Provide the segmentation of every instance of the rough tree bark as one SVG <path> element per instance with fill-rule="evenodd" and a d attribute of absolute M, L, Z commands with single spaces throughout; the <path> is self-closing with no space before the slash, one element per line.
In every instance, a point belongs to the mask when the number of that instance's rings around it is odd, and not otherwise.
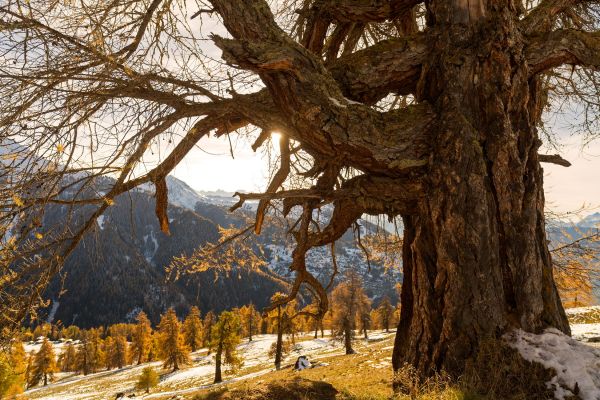
<path fill-rule="evenodd" d="M 513 327 L 535 332 L 547 327 L 555 327 L 566 333 L 570 331 L 553 279 L 544 226 L 544 196 L 537 150 L 541 143 L 537 135 L 535 119 L 539 112 L 537 81 L 529 78 L 529 67 L 525 59 L 523 38 L 517 26 L 518 20 L 509 1 L 488 2 L 471 0 L 439 3 L 429 9 L 430 17 L 436 20 L 436 55 L 425 63 L 417 95 L 420 100 L 430 102 L 438 115 L 428 168 L 426 199 L 415 214 L 403 216 L 404 225 L 402 306 L 392 363 L 396 370 L 408 362 L 425 374 L 443 369 L 456 373 L 460 372 L 482 338 L 497 337 Z"/>
<path fill-rule="evenodd" d="M 219 341 L 215 357 L 215 372 L 214 383 L 218 383 L 222 382 L 222 357 L 223 345 L 221 341 Z"/>

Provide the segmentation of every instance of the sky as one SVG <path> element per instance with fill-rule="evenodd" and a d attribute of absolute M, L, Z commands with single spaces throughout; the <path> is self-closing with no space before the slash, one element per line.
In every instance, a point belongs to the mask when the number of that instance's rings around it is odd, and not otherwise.
<path fill-rule="evenodd" d="M 589 144 L 582 149 L 581 142 L 575 138 L 568 141 L 561 151 L 561 156 L 571 162 L 572 166 L 567 168 L 551 164 L 542 164 L 545 174 L 544 183 L 547 206 L 560 212 L 570 212 L 585 207 L 583 214 L 600 211 L 600 138 Z M 555 154 L 556 150 L 547 152 Z"/>
<path fill-rule="evenodd" d="M 203 139 L 195 149 L 186 157 L 174 171 L 173 175 L 187 183 L 196 190 L 205 191 L 222 190 L 232 192 L 240 190 L 249 191 L 264 191 L 268 182 L 268 163 L 261 149 L 256 154 L 251 150 L 249 141 L 242 139 L 235 141 L 235 135 L 232 135 L 232 144 L 235 159 L 231 158 L 229 145 L 227 139 Z M 543 163 L 546 200 L 547 207 L 557 212 L 566 213 L 585 208 L 582 212 L 582 216 L 600 210 L 600 140 L 596 140 L 582 149 L 581 140 L 575 137 L 562 140 L 564 145 L 560 150 L 561 155 L 573 164 L 567 168 L 552 164 Z M 549 154 L 555 154 L 557 150 L 544 150 Z"/>
<path fill-rule="evenodd" d="M 232 158 L 229 143 L 226 138 L 203 138 L 199 143 L 181 162 L 171 174 L 182 180 L 195 189 L 201 191 L 210 191 L 223 190 L 228 192 L 243 191 L 264 191 L 268 182 L 268 160 L 263 150 L 259 149 L 256 153 L 251 150 L 251 143 L 244 139 L 236 139 L 236 134 L 231 135 L 234 158 Z"/>

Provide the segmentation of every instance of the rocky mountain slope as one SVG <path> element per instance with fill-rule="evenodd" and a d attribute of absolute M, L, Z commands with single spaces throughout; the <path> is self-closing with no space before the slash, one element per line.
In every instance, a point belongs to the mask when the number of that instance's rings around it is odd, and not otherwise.
<path fill-rule="evenodd" d="M 67 260 L 61 274 L 52 284 L 46 294 L 52 303 L 46 312 L 49 319 L 68 325 L 74 323 L 83 327 L 101 325 L 130 320 L 142 309 L 156 322 L 163 311 L 172 306 L 183 316 L 191 305 L 198 305 L 203 313 L 231 308 L 252 302 L 259 307 L 265 307 L 275 291 L 287 291 L 283 278 L 291 278 L 288 268 L 293 245 L 283 228 L 268 223 L 262 235 L 253 240 L 263 248 L 268 266 L 256 269 L 238 268 L 226 272 L 216 269 L 184 276 L 176 280 L 168 279 L 165 270 L 173 257 L 190 254 L 200 246 L 218 241 L 220 227 L 242 227 L 252 215 L 252 203 L 235 213 L 229 213 L 227 208 L 234 200 L 223 193 L 204 195 L 198 193 L 177 178 L 168 177 L 169 213 L 171 236 L 161 233 L 154 211 L 155 206 L 152 188 L 146 188 L 119 196 L 103 216 L 97 219 L 94 229 L 87 234 L 74 253 Z M 350 231 L 337 243 L 336 252 L 340 273 L 347 268 L 357 269 L 365 279 L 368 294 L 376 301 L 385 293 L 395 299 L 395 284 L 401 280 L 399 271 L 384 271 L 381 265 L 372 263 L 370 268 Z M 332 271 L 330 249 L 314 249 L 308 258 L 310 267 L 323 282 L 327 282 Z M 64 222 L 66 207 L 49 206 L 45 214 L 44 226 L 56 226 Z"/>

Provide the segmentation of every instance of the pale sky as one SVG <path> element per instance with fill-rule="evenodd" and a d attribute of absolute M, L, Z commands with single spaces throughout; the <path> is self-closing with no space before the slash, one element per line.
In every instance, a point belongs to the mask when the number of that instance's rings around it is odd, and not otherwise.
<path fill-rule="evenodd" d="M 580 141 L 575 138 L 560 152 L 563 157 L 572 163 L 571 167 L 566 168 L 561 166 L 550 164 L 543 164 L 545 175 L 545 185 L 546 202 L 549 207 L 561 212 L 567 212 L 576 210 L 585 206 L 591 210 L 583 212 L 583 214 L 598 210 L 600 206 L 600 138 L 594 141 L 582 149 Z M 550 151 L 552 154 L 557 153 Z"/>
<path fill-rule="evenodd" d="M 260 149 L 256 154 L 252 151 L 248 142 L 242 138 L 235 142 L 235 135 L 232 136 L 235 159 L 231 158 L 229 146 L 227 139 L 203 139 L 196 148 L 182 161 L 173 174 L 187 183 L 195 189 L 212 191 L 220 189 L 232 192 L 237 190 L 254 191 L 262 191 L 266 189 L 268 173 L 267 161 Z M 551 164 L 544 163 L 546 202 L 548 207 L 558 212 L 569 212 L 577 210 L 584 206 L 588 209 L 582 213 L 585 215 L 600 208 L 600 140 L 596 140 L 582 150 L 580 140 L 575 137 L 565 141 L 565 145 L 561 150 L 561 155 L 573 164 L 567 168 Z M 553 155 L 557 151 L 547 151 Z"/>
<path fill-rule="evenodd" d="M 208 191 L 222 190 L 232 192 L 240 190 L 249 191 L 264 191 L 268 182 L 268 160 L 260 148 L 255 154 L 251 148 L 251 143 L 244 139 L 236 139 L 236 134 L 231 134 L 232 144 L 235 159 L 231 157 L 229 143 L 226 138 L 203 138 L 196 147 L 182 161 L 175 169 L 172 174 L 197 190 Z"/>

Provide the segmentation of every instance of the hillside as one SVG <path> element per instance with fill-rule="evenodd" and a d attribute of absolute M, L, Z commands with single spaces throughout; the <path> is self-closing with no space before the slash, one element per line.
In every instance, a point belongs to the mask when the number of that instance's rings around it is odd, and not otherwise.
<path fill-rule="evenodd" d="M 275 339 L 275 335 L 258 335 L 251 343 L 246 340 L 237 348 L 245 361 L 242 369 L 234 373 L 226 373 L 224 383 L 213 385 L 214 360 L 204 348 L 192 354 L 192 364 L 177 372 L 163 371 L 160 362 L 156 362 L 88 375 L 59 374 L 59 380 L 49 386 L 29 389 L 25 394 L 30 399 L 50 400 L 55 399 L 113 399 L 116 393 L 122 392 L 148 399 L 177 399 L 214 400 L 218 399 L 295 400 L 332 400 L 387 399 L 391 394 L 391 351 L 395 333 L 370 332 L 368 340 L 356 338 L 354 346 L 358 354 L 344 356 L 342 343 L 328 337 L 315 339 L 312 335 L 299 335 L 293 350 L 284 360 L 285 369 L 273 371 L 272 360 L 266 353 Z M 534 399 L 561 398 L 593 400 L 600 396 L 600 352 L 599 337 L 600 315 L 597 307 L 568 310 L 575 340 L 555 334 L 550 330 L 540 335 L 531 335 L 524 341 L 513 343 L 522 352 L 535 352 L 536 362 L 544 362 L 550 369 L 546 370 L 538 365 L 519 361 L 517 375 L 510 371 L 511 365 L 505 365 L 500 369 L 492 360 L 499 355 L 497 346 L 481 360 L 476 373 L 467 372 L 461 385 L 452 384 L 449 380 L 439 377 L 423 385 L 414 387 L 411 395 L 419 399 L 480 399 L 475 393 L 483 388 L 487 390 L 498 382 L 505 382 L 503 374 L 509 371 L 514 386 L 497 388 L 493 399 Z M 144 367 L 149 365 L 160 372 L 160 383 L 150 394 L 146 395 L 135 389 L 135 382 Z M 290 367 L 299 355 L 307 355 L 314 367 L 297 373 Z M 580 397 L 567 397 L 577 383 Z M 536 397 L 529 397 L 526 393 L 528 386 L 535 393 Z M 35 350 L 38 345 L 28 344 L 27 351 Z M 544 378 L 548 383 L 541 382 L 525 381 Z M 411 379 L 409 372 L 398 379 Z M 563 360 L 558 364 L 550 364 L 556 360 Z M 54 344 L 60 350 L 62 344 Z"/>
<path fill-rule="evenodd" d="M 244 227 L 251 215 L 252 204 L 234 213 L 227 210 L 235 200 L 223 193 L 204 195 L 197 193 L 182 181 L 169 176 L 168 183 L 170 204 L 168 210 L 171 236 L 162 233 L 156 220 L 153 187 L 146 187 L 117 197 L 112 205 L 96 222 L 94 229 L 86 235 L 75 251 L 67 260 L 60 276 L 54 279 L 45 296 L 53 302 L 45 312 L 49 321 L 61 321 L 65 325 L 76 324 L 82 327 L 96 326 L 131 320 L 141 309 L 145 310 L 153 322 L 157 322 L 159 314 L 173 306 L 180 315 L 185 314 L 191 305 L 197 305 L 204 314 L 210 310 L 218 312 L 252 302 L 259 308 L 266 307 L 273 292 L 286 291 L 286 284 L 282 279 L 291 278 L 288 266 L 293 247 L 284 227 L 267 222 L 262 235 L 253 239 L 254 244 L 264 247 L 268 267 L 255 269 L 235 268 L 228 272 L 213 270 L 182 276 L 177 280 L 167 280 L 165 269 L 174 257 L 189 254 L 202 245 L 216 242 L 219 237 L 219 227 Z M 350 267 L 357 269 L 364 278 L 368 295 L 376 302 L 385 294 L 396 300 L 395 284 L 402 279 L 397 270 L 387 271 L 378 263 L 371 263 L 370 269 L 350 230 L 337 242 L 336 255 L 340 272 Z M 322 282 L 327 282 L 332 272 L 330 249 L 314 249 L 308 256 L 309 267 Z M 43 219 L 47 231 L 64 223 L 68 210 L 62 206 L 48 206 Z M 96 183 L 98 192 L 106 189 L 111 182 L 107 180 Z M 76 211 L 84 215 L 92 211 L 85 208 Z"/>
<path fill-rule="evenodd" d="M 135 393 L 139 397 L 140 393 L 133 388 L 142 369 L 149 365 L 161 371 L 160 383 L 152 393 L 142 398 L 169 398 L 175 395 L 191 398 L 203 388 L 208 390 L 228 386 L 237 382 L 256 382 L 273 373 L 272 359 L 267 355 L 268 350 L 277 337 L 270 335 L 257 335 L 251 343 L 246 340 L 238 347 L 245 361 L 241 370 L 234 374 L 225 374 L 225 383 L 213 386 L 214 364 L 213 356 L 206 356 L 207 350 L 203 349 L 192 355 L 192 365 L 174 373 L 162 370 L 160 362 L 127 367 L 117 371 L 102 372 L 85 376 L 75 376 L 63 375 L 60 381 L 46 387 L 41 387 L 28 390 L 25 394 L 28 398 L 44 400 L 65 398 L 74 399 L 114 399 L 115 394 L 120 392 Z M 348 357 L 352 359 L 360 359 L 370 372 L 377 372 L 377 379 L 383 379 L 382 390 L 386 393 L 390 391 L 389 371 L 391 367 L 390 349 L 393 343 L 393 333 L 373 332 L 369 340 L 358 340 L 356 348 L 360 355 Z M 320 365 L 313 370 L 326 373 L 332 363 L 344 361 L 342 343 L 328 337 L 313 339 L 311 335 L 300 337 L 294 349 L 284 360 L 285 370 L 289 368 L 299 355 L 306 355 L 313 364 Z"/>

